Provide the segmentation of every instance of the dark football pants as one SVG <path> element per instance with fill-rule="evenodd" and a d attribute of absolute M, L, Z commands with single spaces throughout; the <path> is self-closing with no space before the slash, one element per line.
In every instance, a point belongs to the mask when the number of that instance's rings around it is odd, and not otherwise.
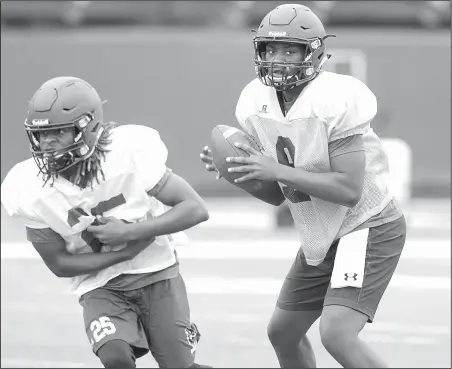
<path fill-rule="evenodd" d="M 86 332 L 95 354 L 99 355 L 100 348 L 108 342 L 115 340 L 123 340 L 133 348 L 133 356 L 139 358 L 150 350 L 160 367 L 171 368 L 187 368 L 193 365 L 199 334 L 195 325 L 190 323 L 190 313 L 185 284 L 180 274 L 178 277 L 157 282 L 139 289 L 128 291 L 116 291 L 103 288 L 98 288 L 83 295 L 79 301 L 83 308 Z M 124 355 L 129 356 L 126 349 Z"/>

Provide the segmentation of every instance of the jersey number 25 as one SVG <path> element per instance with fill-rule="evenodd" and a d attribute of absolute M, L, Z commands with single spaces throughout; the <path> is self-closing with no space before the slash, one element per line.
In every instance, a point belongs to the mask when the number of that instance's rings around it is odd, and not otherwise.
<path fill-rule="evenodd" d="M 92 216 L 102 215 L 105 212 L 113 209 L 127 202 L 123 194 L 120 195 L 113 197 L 108 200 L 100 202 L 99 204 L 90 210 Z M 92 248 L 93 252 L 100 252 L 102 247 L 102 243 L 97 239 L 94 236 L 91 232 L 84 230 L 81 235 L 82 239 Z M 68 215 L 68 224 L 72 227 L 79 222 L 79 218 L 82 216 L 89 216 L 84 210 L 79 207 L 76 207 L 69 210 Z M 91 224 L 98 225 L 97 219 Z"/>

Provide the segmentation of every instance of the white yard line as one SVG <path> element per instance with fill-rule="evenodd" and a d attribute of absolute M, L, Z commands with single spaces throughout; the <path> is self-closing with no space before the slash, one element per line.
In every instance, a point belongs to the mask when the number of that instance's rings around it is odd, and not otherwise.
<path fill-rule="evenodd" d="M 217 209 L 208 211 L 210 216 L 208 221 L 200 224 L 196 227 L 199 229 L 247 229 L 253 230 L 260 229 L 266 230 L 271 229 L 276 229 L 276 216 L 274 212 L 264 208 L 259 211 L 258 209 L 250 211 L 249 209 L 242 211 L 238 209 L 225 208 L 221 210 Z M 409 212 L 405 212 L 408 228 L 435 230 L 451 230 L 451 225 L 450 223 L 451 219 L 450 214 L 434 214 L 427 212 Z"/>
<path fill-rule="evenodd" d="M 204 277 L 197 277 L 184 276 L 185 283 L 189 294 L 235 295 L 268 295 L 277 296 L 283 283 L 283 279 L 261 278 L 235 278 L 231 277 L 225 278 L 208 276 Z M 439 290 L 446 291 L 451 289 L 451 281 L 450 277 L 422 277 L 399 274 L 395 273 L 388 287 L 390 289 L 432 290 Z"/>
<path fill-rule="evenodd" d="M 284 240 L 280 241 L 274 240 L 238 240 L 214 241 L 192 240 L 188 246 L 182 246 L 177 248 L 178 255 L 182 259 L 243 260 L 247 259 L 256 260 L 265 260 L 292 259 L 296 256 L 299 246 L 297 240 Z M 436 239 L 428 240 L 408 239 L 405 245 L 402 255 L 402 259 L 433 260 L 450 260 L 451 256 L 450 239 Z M 14 259 L 40 259 L 39 255 L 30 243 L 22 242 L 20 243 L 5 243 L 1 244 L 1 260 Z"/>
<path fill-rule="evenodd" d="M 249 240 L 244 241 L 238 240 L 216 241 L 203 241 L 193 240 L 187 247 L 177 247 L 178 256 L 182 259 L 217 259 L 221 260 L 230 259 L 240 260 L 247 259 L 258 260 L 267 259 L 271 260 L 282 259 L 293 259 L 297 254 L 299 247 L 297 239 L 280 241 L 272 240 L 259 240 L 255 241 Z M 449 260 L 451 256 L 450 240 L 445 239 L 437 240 L 426 240 L 408 239 L 403 250 L 401 259 L 442 260 Z"/>

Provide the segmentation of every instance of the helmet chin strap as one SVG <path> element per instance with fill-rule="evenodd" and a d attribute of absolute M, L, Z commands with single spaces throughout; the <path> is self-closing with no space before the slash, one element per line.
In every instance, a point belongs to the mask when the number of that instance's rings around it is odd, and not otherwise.
<path fill-rule="evenodd" d="M 326 54 L 326 56 L 324 56 L 319 64 L 319 65 L 318 69 L 320 70 L 324 64 L 326 62 L 331 58 L 332 54 Z"/>
<path fill-rule="evenodd" d="M 65 159 L 66 161 L 65 165 L 70 160 L 70 164 L 59 170 L 57 170 L 57 173 L 61 173 L 64 172 L 78 163 L 80 160 L 75 159 L 73 153 L 69 152 L 69 153 L 63 155 L 59 160 L 61 160 Z M 70 159 L 67 157 L 68 156 L 70 156 Z"/>
<path fill-rule="evenodd" d="M 74 154 L 71 152 L 67 153 L 72 156 L 70 157 L 73 159 L 71 164 L 66 167 L 58 172 L 66 171 L 68 169 L 72 167 L 81 161 L 88 159 L 94 152 L 95 148 L 96 150 L 96 145 L 104 130 L 104 127 L 101 127 L 98 132 L 96 138 L 95 142 L 86 154 L 78 158 L 75 158 Z"/>
<path fill-rule="evenodd" d="M 317 75 L 320 71 L 323 65 L 330 59 L 332 55 L 330 54 L 326 54 L 319 63 L 318 70 L 311 73 Z M 297 82 L 288 89 L 291 89 L 295 87 L 295 86 L 299 86 L 305 83 L 307 83 L 311 82 L 314 78 L 311 79 L 307 81 L 299 81 Z"/>

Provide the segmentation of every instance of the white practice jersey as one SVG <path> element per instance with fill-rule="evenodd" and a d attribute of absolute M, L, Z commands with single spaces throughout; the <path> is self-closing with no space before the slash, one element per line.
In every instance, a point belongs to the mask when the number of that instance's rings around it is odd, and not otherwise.
<path fill-rule="evenodd" d="M 379 139 L 369 126 L 377 111 L 377 103 L 376 98 L 366 85 L 354 77 L 328 72 L 321 72 L 301 93 L 285 117 L 282 113 L 275 89 L 264 85 L 257 78 L 249 83 L 241 93 L 236 109 L 236 116 L 242 128 L 248 133 L 258 138 L 265 152 L 280 163 L 312 172 L 331 172 L 328 146 L 330 142 L 357 134 L 362 134 L 366 156 L 366 170 L 362 197 L 358 204 L 352 208 L 325 201 L 280 184 L 300 235 L 302 248 L 309 265 L 317 265 L 321 263 L 332 243 L 384 209 L 392 199 L 387 187 L 388 161 Z"/>
<path fill-rule="evenodd" d="M 50 228 L 60 235 L 66 242 L 67 251 L 74 254 L 90 253 L 95 251 L 86 228 L 94 221 L 96 215 L 101 214 L 106 217 L 111 216 L 130 222 L 138 222 L 161 214 L 165 211 L 162 203 L 147 194 L 162 178 L 166 172 L 167 150 L 157 131 L 148 127 L 135 125 L 124 125 L 113 129 L 111 136 L 112 142 L 109 146 L 106 160 L 102 165 L 106 180 L 100 179 L 100 185 L 95 180 L 92 188 L 81 189 L 60 176 L 56 179 L 52 187 L 47 184 L 44 188 L 41 176 L 37 177 L 38 169 L 32 158 L 22 162 L 13 167 L 4 180 L 1 189 L 1 200 L 9 215 L 21 220 L 26 227 L 38 229 Z M 95 273 L 72 278 L 73 291 L 79 296 L 91 290 L 104 285 L 111 279 L 123 273 L 143 273 L 154 272 L 167 268 L 175 263 L 174 249 L 168 236 L 158 236 L 154 242 L 134 259 L 117 264 Z M 107 252 L 125 247 L 124 244 L 115 247 L 103 246 L 99 252 Z"/>

